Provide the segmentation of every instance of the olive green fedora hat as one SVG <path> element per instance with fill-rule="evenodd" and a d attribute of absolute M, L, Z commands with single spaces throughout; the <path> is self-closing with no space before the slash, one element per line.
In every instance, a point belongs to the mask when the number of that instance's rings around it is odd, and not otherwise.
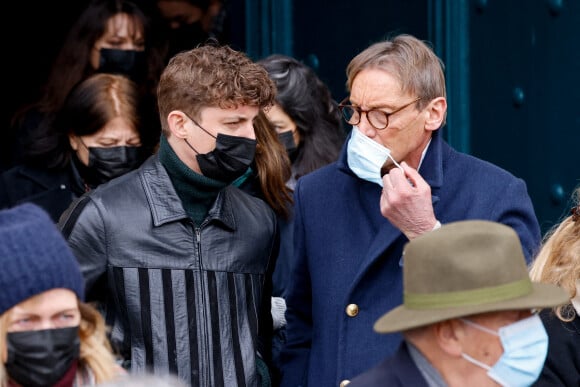
<path fill-rule="evenodd" d="M 407 243 L 403 253 L 403 304 L 393 309 L 378 319 L 374 325 L 374 331 L 381 333 L 399 332 L 454 318 L 495 311 L 517 310 L 552 307 L 568 302 L 568 294 L 556 285 L 532 283 L 529 276 L 519 237 L 512 228 L 496 222 L 477 220 L 467 220 L 447 224 L 436 230 L 423 235 Z"/>

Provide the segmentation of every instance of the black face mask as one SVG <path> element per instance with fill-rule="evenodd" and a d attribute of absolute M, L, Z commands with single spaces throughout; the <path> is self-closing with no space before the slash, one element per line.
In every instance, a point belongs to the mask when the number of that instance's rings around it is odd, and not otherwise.
<path fill-rule="evenodd" d="M 98 71 L 104 73 L 119 74 L 124 75 L 130 78 L 134 81 L 139 82 L 145 79 L 146 71 L 146 57 L 144 51 L 111 49 L 103 48 L 100 51 L 100 61 Z"/>
<path fill-rule="evenodd" d="M 297 150 L 297 146 L 294 140 L 294 135 L 293 131 L 287 131 L 278 134 L 279 141 L 283 144 L 286 149 L 286 150 L 291 161 L 292 161 L 296 158 Z"/>
<path fill-rule="evenodd" d="M 75 327 L 21 332 L 11 332 L 7 334 L 7 350 L 8 356 L 5 368 L 11 380 L 25 387 L 33 387 L 50 386 L 59 381 L 70 368 L 74 360 L 78 359 L 80 352 L 79 326 Z"/>
<path fill-rule="evenodd" d="M 201 171 L 203 175 L 213 179 L 228 183 L 232 182 L 246 172 L 254 160 L 257 141 L 244 137 L 232 136 L 219 133 L 216 137 L 202 127 L 194 120 L 186 114 L 189 119 L 205 133 L 216 139 L 216 146 L 214 150 L 202 155 L 185 139 L 186 144 L 197 154 L 196 158 Z"/>
<path fill-rule="evenodd" d="M 142 148 L 135 146 L 120 146 L 116 147 L 87 147 L 89 154 L 89 159 L 88 166 L 78 162 L 79 172 L 87 184 L 92 188 L 97 186 L 137 168 L 143 162 Z"/>
<path fill-rule="evenodd" d="M 186 142 L 197 154 L 196 158 L 203 175 L 216 180 L 229 183 L 241 176 L 246 172 L 253 161 L 256 147 L 256 141 L 248 138 L 227 135 L 219 133 L 216 139 L 216 148 L 211 152 L 204 154 L 200 154 L 186 141 Z"/>

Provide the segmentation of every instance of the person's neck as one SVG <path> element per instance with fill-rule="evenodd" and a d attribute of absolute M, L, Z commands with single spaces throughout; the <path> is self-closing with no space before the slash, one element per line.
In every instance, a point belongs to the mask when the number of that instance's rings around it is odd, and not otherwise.
<path fill-rule="evenodd" d="M 421 353 L 438 373 L 448 387 L 479 386 L 477 387 L 497 386 L 493 380 L 487 376 L 486 371 L 468 362 L 459 355 L 452 354 L 441 347 L 429 337 L 413 337 L 413 344 Z"/>
<path fill-rule="evenodd" d="M 75 381 L 76 373 L 78 366 L 78 360 L 75 360 L 72 364 L 68 371 L 63 376 L 53 387 L 71 387 L 73 386 Z"/>
<path fill-rule="evenodd" d="M 400 162 L 405 161 L 408 165 L 417 170 L 419 169 L 432 139 L 431 135 L 424 139 L 420 146 L 404 160 Z"/>
<path fill-rule="evenodd" d="M 183 207 L 186 212 L 197 225 L 201 224 L 203 220 L 206 216 L 214 200 L 222 189 L 226 187 L 227 183 L 212 179 L 205 176 L 190 169 L 178 156 L 163 136 L 162 136 L 158 153 L 160 163 L 163 165 L 167 172 L 175 190 L 182 202 Z"/>
<path fill-rule="evenodd" d="M 194 172 L 200 174 L 201 172 L 197 163 L 196 156 L 195 152 L 188 146 L 185 140 L 177 137 L 173 135 L 169 136 L 162 135 L 160 142 L 164 141 L 166 145 L 170 147 L 173 152 L 181 162 Z"/>

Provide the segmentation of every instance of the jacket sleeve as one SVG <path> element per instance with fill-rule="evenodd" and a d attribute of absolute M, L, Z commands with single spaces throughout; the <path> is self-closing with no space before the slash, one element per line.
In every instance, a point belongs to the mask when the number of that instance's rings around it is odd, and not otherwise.
<path fill-rule="evenodd" d="M 72 203 L 60 218 L 58 225 L 63 235 L 68 242 L 80 265 L 81 271 L 85 280 L 85 291 L 86 301 L 102 301 L 102 295 L 106 293 L 103 288 L 106 284 L 107 251 L 106 248 L 106 232 L 102 218 L 97 207 L 88 195 L 84 195 Z"/>
<path fill-rule="evenodd" d="M 294 241 L 295 249 L 291 275 L 292 281 L 289 281 L 286 316 L 287 323 L 286 328 L 286 343 L 281 354 L 281 371 L 282 375 L 281 386 L 288 387 L 306 386 L 306 379 L 310 354 L 312 331 L 312 304 L 310 275 L 308 271 L 308 264 L 304 246 L 303 228 L 301 208 L 299 196 L 300 188 L 300 180 L 296 187 L 294 198 Z"/>

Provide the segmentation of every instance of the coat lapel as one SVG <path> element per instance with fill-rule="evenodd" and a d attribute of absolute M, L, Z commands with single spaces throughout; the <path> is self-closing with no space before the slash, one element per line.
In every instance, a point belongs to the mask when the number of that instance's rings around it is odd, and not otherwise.
<path fill-rule="evenodd" d="M 361 263 L 359 270 L 353 282 L 353 289 L 361 280 L 370 266 L 396 241 L 400 238 L 404 239 L 406 244 L 407 239 L 398 228 L 394 226 L 385 218 L 380 213 L 380 202 L 381 187 L 375 184 L 366 182 L 361 185 L 360 193 L 361 203 L 366 216 L 368 216 L 372 225 L 372 230 L 376 230 L 373 240 L 368 249 L 364 259 Z M 436 211 L 439 200 L 439 190 L 443 181 L 442 154 L 442 149 L 443 143 L 438 132 L 435 132 L 419 171 L 421 175 L 431 187 L 432 201 L 435 211 Z"/>

